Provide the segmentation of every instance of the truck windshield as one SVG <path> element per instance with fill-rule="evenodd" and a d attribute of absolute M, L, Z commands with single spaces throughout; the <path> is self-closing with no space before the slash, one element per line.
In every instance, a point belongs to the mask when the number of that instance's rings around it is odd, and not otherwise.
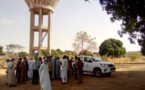
<path fill-rule="evenodd" d="M 92 60 L 95 62 L 102 62 L 104 61 L 99 58 L 97 57 L 92 57 Z"/>

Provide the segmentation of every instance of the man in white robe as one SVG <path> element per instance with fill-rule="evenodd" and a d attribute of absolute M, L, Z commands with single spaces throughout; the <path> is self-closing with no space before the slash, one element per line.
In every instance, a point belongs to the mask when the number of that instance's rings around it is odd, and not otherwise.
<path fill-rule="evenodd" d="M 62 64 L 62 68 L 61 73 L 62 83 L 65 84 L 67 83 L 67 76 L 68 64 L 68 59 L 67 61 L 66 56 L 64 56 L 63 59 Z"/>
<path fill-rule="evenodd" d="M 51 87 L 50 77 L 48 71 L 48 61 L 49 60 L 45 59 L 43 65 L 42 63 L 39 69 L 40 82 L 41 90 L 52 90 Z"/>
<path fill-rule="evenodd" d="M 14 74 L 15 70 L 14 63 L 14 59 L 12 59 L 9 63 L 7 68 L 8 72 L 8 83 L 9 87 L 14 86 L 16 85 L 14 85 L 15 81 L 15 77 Z"/>
<path fill-rule="evenodd" d="M 33 75 L 33 66 L 35 62 L 34 63 L 33 58 L 31 58 L 28 62 L 28 66 L 29 70 L 28 71 L 28 78 L 32 79 Z"/>

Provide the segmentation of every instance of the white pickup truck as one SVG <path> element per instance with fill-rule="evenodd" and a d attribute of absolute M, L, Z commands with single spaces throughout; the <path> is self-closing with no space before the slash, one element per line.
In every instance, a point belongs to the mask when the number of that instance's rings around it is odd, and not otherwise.
<path fill-rule="evenodd" d="M 114 64 L 109 62 L 105 62 L 99 58 L 98 57 L 86 56 L 78 56 L 82 61 L 84 65 L 83 70 L 83 72 L 90 72 L 94 73 L 97 77 L 99 77 L 103 75 L 105 75 L 109 76 L 110 74 L 116 70 L 116 68 Z"/>

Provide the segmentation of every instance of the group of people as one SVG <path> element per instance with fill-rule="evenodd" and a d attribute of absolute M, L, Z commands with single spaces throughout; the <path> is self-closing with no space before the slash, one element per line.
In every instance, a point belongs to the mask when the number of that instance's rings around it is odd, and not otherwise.
<path fill-rule="evenodd" d="M 15 73 L 14 60 L 14 59 L 9 60 L 8 58 L 7 63 L 7 71 L 6 69 L 7 77 L 7 84 L 9 87 L 14 86 L 15 81 L 14 77 L 15 79 L 15 74 L 13 73 Z"/>
<path fill-rule="evenodd" d="M 24 59 L 20 58 L 19 59 L 17 63 L 15 68 L 14 65 L 14 59 L 10 60 L 7 60 L 7 84 L 10 86 L 14 86 L 15 80 L 15 69 L 16 71 L 16 75 L 17 83 L 20 84 L 24 84 L 26 80 L 32 79 L 32 84 L 38 84 L 38 79 L 40 82 L 41 90 L 51 90 L 51 80 L 55 79 L 59 79 L 62 80 L 62 83 L 65 84 L 68 82 L 68 78 L 69 78 L 71 74 L 73 74 L 75 75 L 75 79 L 79 79 L 78 80 L 77 84 L 81 84 L 82 82 L 83 63 L 76 55 L 74 61 L 73 58 L 69 59 L 69 57 L 65 55 L 64 54 L 62 62 L 59 57 L 48 56 L 43 58 L 43 59 L 40 57 L 34 61 L 32 57 L 28 62 L 26 57 L 22 58 Z"/>
<path fill-rule="evenodd" d="M 62 64 L 61 75 L 62 83 L 65 84 L 68 82 L 68 78 L 70 77 L 70 74 L 75 74 L 75 79 L 79 79 L 78 80 L 77 84 L 81 84 L 82 83 L 82 79 L 83 67 L 83 63 L 80 59 L 79 57 L 78 59 L 76 55 L 74 61 L 72 57 L 70 60 L 68 56 L 64 56 L 63 59 Z"/>
<path fill-rule="evenodd" d="M 22 61 L 22 57 L 21 59 L 20 57 L 15 68 L 15 59 L 12 58 L 11 61 L 9 58 L 7 61 L 7 71 L 6 69 L 7 77 L 7 85 L 11 87 L 12 86 L 17 86 L 15 85 L 16 81 L 17 78 L 17 82 L 18 84 L 23 83 L 24 84 L 27 79 L 28 81 L 28 75 L 30 75 L 29 71 L 28 73 L 29 68 L 28 64 L 29 60 L 27 63 L 27 59 L 25 56 Z M 15 78 L 16 76 L 16 80 Z"/>

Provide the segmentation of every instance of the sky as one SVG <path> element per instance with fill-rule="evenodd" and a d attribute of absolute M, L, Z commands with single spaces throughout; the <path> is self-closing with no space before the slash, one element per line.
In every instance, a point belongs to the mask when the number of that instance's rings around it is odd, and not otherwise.
<path fill-rule="evenodd" d="M 117 21 L 113 23 L 110 20 L 111 15 L 107 15 L 106 11 L 103 11 L 101 5 L 99 4 L 99 0 L 91 0 L 91 3 L 87 2 L 84 2 L 84 0 L 60 0 L 55 9 L 54 8 L 54 12 L 52 15 L 52 21 L 51 42 L 51 49 L 58 49 L 58 48 L 64 51 L 67 50 L 73 50 L 72 44 L 74 40 L 76 33 L 82 31 L 87 32 L 87 34 L 92 36 L 96 38 L 97 45 L 98 49 L 97 51 L 99 50 L 99 46 L 100 46 L 102 42 L 110 38 L 114 38 L 122 41 L 123 45 L 126 49 L 126 51 L 140 51 L 140 47 L 138 43 L 134 44 L 130 44 L 129 40 L 128 39 L 128 35 L 124 35 L 123 39 L 118 35 L 117 31 L 122 29 L 120 28 L 121 21 Z M 30 14 L 29 9 L 27 5 L 24 0 L 0 0 L 0 43 L 4 48 L 4 52 L 7 44 L 20 44 L 25 47 L 24 51 L 29 52 L 29 42 L 30 22 Z M 34 46 L 37 46 L 38 37 L 38 33 L 35 34 Z M 47 16 L 44 21 L 44 25 L 47 24 Z M 47 40 L 44 40 L 44 46 L 46 46 Z M 37 15 L 36 18 L 37 20 Z"/>

